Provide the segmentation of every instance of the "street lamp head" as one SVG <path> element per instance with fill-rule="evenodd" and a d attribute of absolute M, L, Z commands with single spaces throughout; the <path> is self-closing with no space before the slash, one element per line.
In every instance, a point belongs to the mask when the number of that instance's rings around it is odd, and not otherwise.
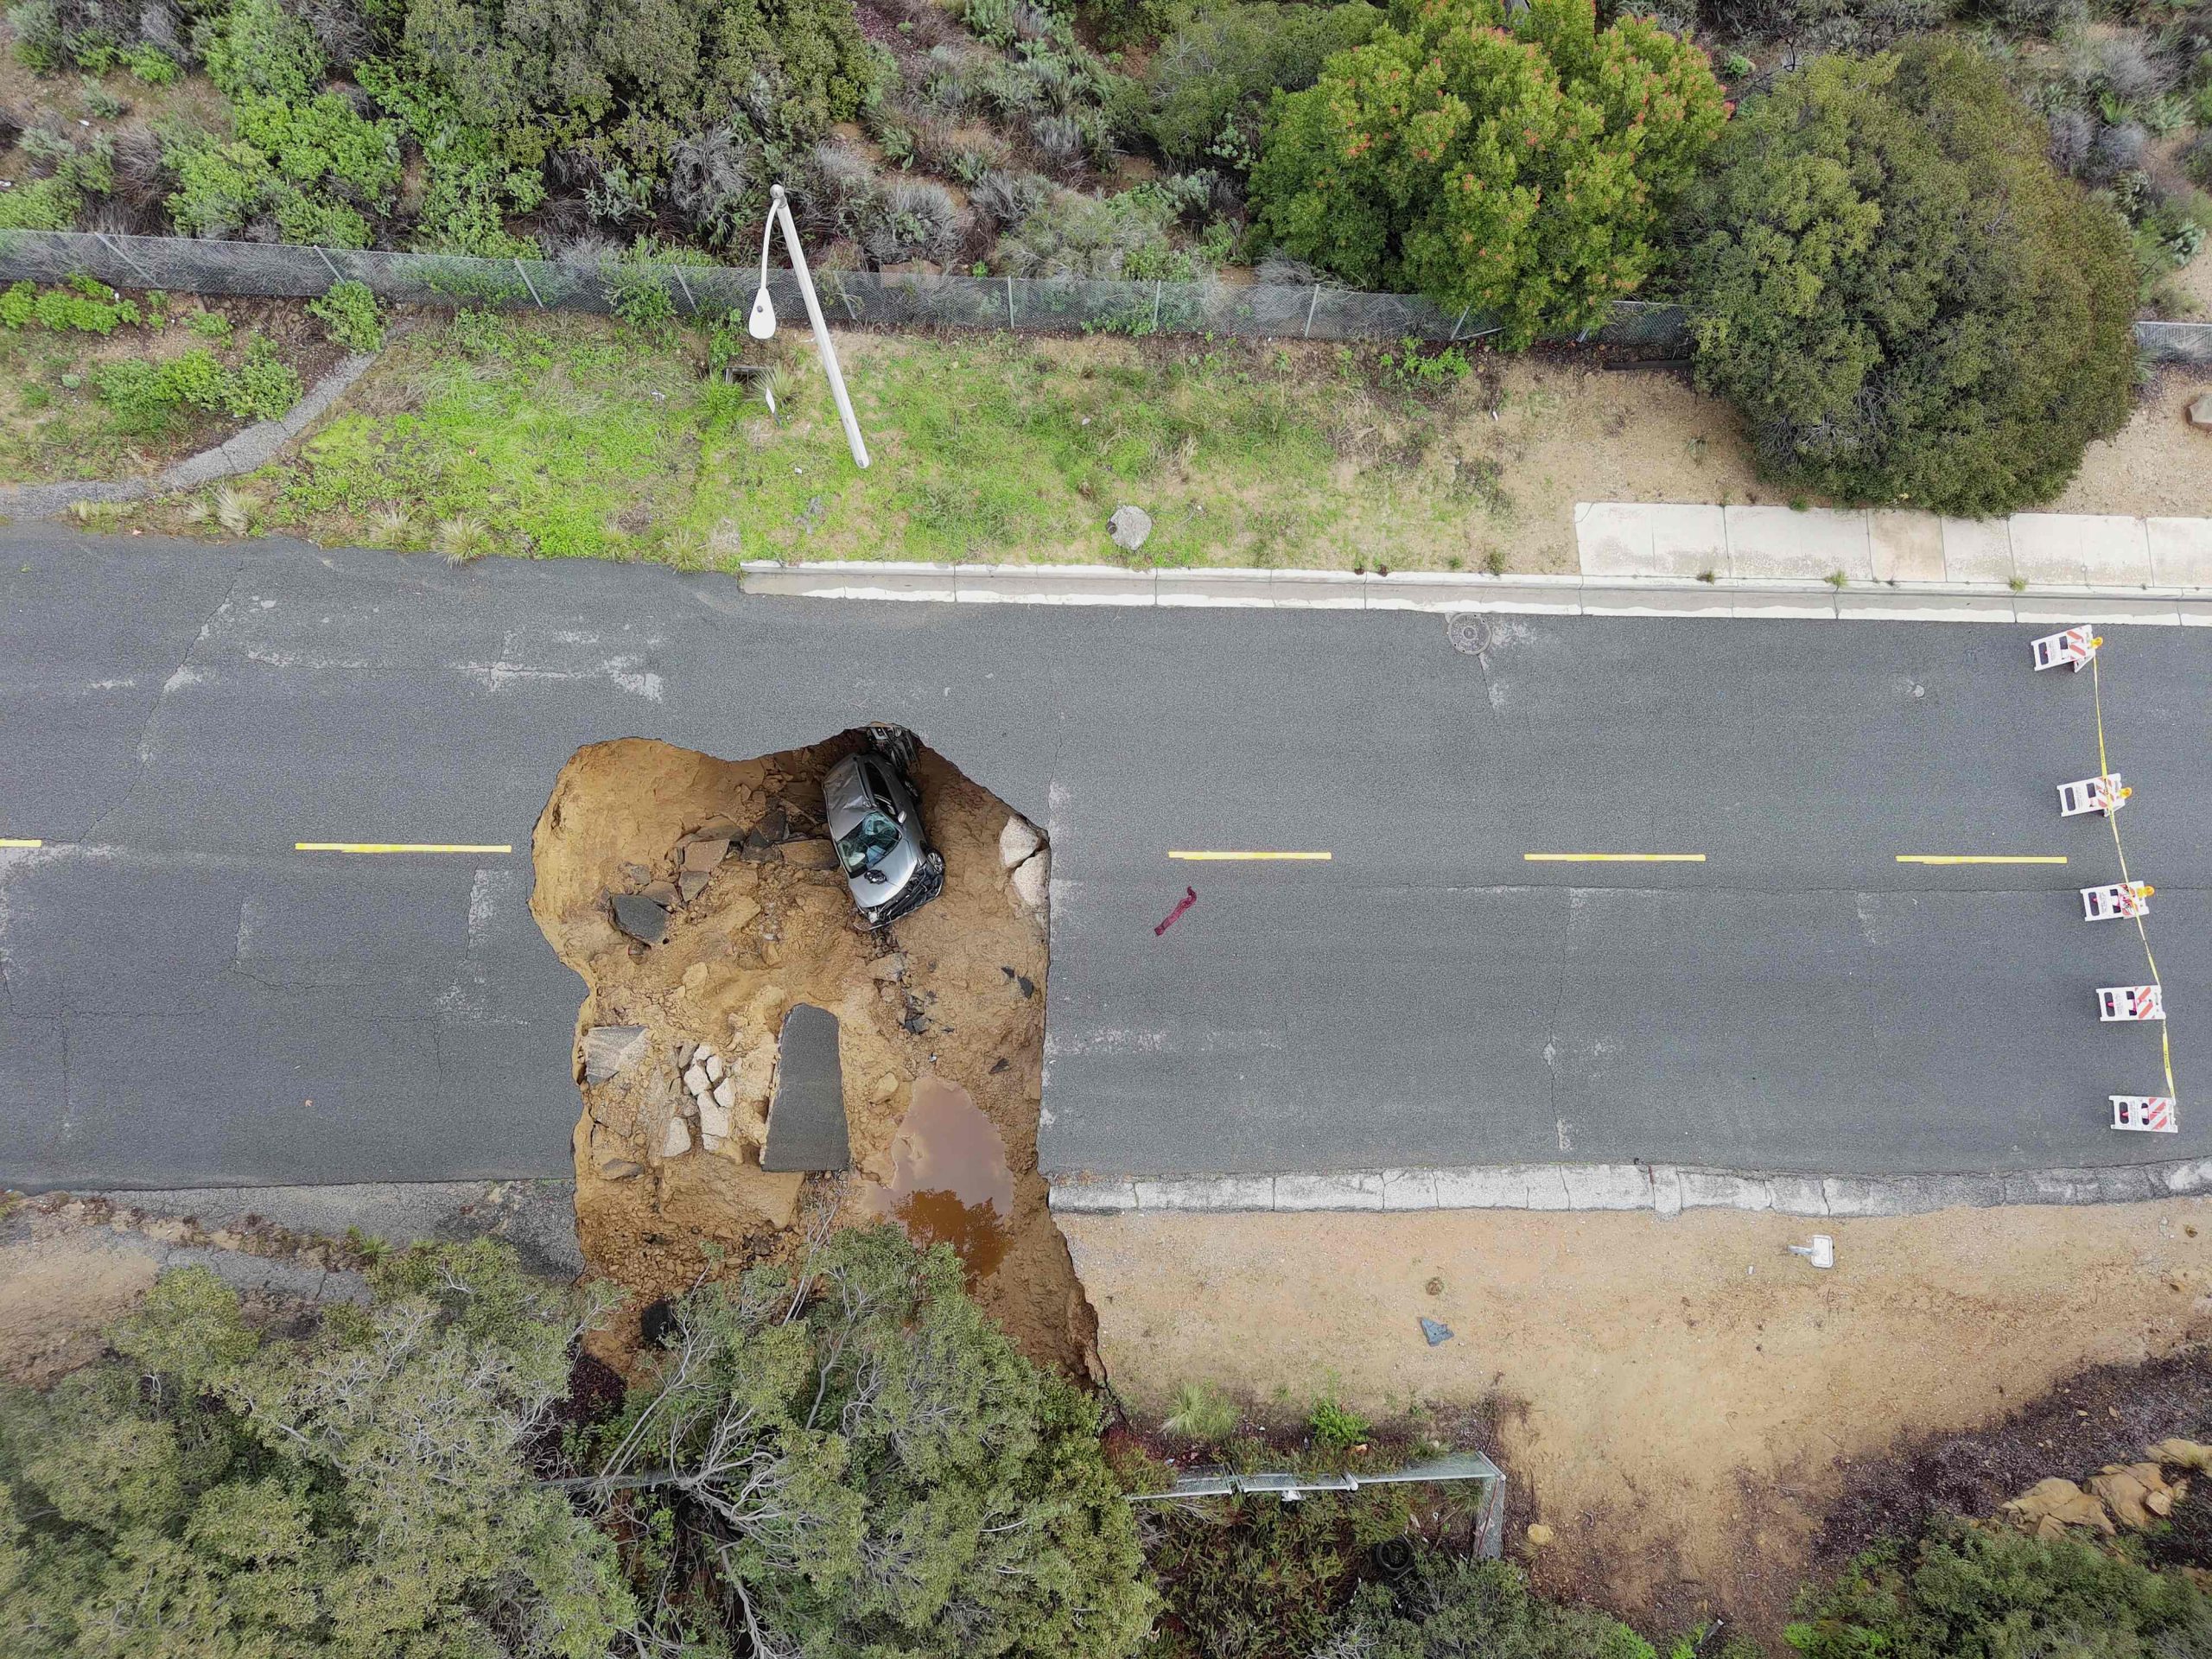
<path fill-rule="evenodd" d="M 747 320 L 747 331 L 753 339 L 765 341 L 774 335 L 777 325 L 776 315 L 769 292 L 764 282 L 755 296 Z"/>

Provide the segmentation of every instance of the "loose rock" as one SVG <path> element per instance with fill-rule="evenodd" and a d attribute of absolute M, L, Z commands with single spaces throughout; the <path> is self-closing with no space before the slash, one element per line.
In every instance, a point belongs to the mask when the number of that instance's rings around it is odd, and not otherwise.
<path fill-rule="evenodd" d="M 664 1134 L 660 1155 L 665 1160 L 680 1157 L 689 1153 L 691 1148 L 691 1138 L 689 1127 L 681 1117 L 671 1119 Z"/>
<path fill-rule="evenodd" d="M 1539 1522 L 1529 1524 L 1527 1528 L 1525 1535 L 1529 1546 L 1539 1548 L 1549 1545 L 1556 1539 L 1555 1530 L 1548 1525 Z"/>
<path fill-rule="evenodd" d="M 1124 505 L 1116 508 L 1108 522 L 1109 537 L 1115 544 L 1130 552 L 1139 550 L 1148 537 L 1153 529 L 1153 518 L 1144 509 L 1128 505 Z"/>
<path fill-rule="evenodd" d="M 1012 889 L 1016 899 L 1023 908 L 1033 914 L 1041 913 L 1046 906 L 1049 888 L 1049 879 L 1046 855 L 1031 857 L 1014 870 L 1011 880 Z"/>
<path fill-rule="evenodd" d="M 779 855 L 785 862 L 800 868 L 826 871 L 836 868 L 836 856 L 834 845 L 829 839 L 810 838 L 783 842 L 778 849 Z"/>
<path fill-rule="evenodd" d="M 1042 837 L 1036 830 L 1019 816 L 1009 817 L 999 836 L 999 854 L 1003 866 L 1010 870 L 1033 855 L 1042 844 Z"/>
<path fill-rule="evenodd" d="M 2188 417 L 2190 423 L 2199 429 L 2212 430 L 2212 391 L 2194 399 L 2188 407 Z"/>
<path fill-rule="evenodd" d="M 702 1057 L 703 1068 L 709 1083 L 719 1083 L 725 1074 L 724 1063 L 717 1052 L 709 1048 Z"/>
<path fill-rule="evenodd" d="M 687 1090 L 694 1096 L 704 1096 L 712 1086 L 706 1070 L 702 1065 L 695 1062 L 684 1073 L 683 1080 Z"/>

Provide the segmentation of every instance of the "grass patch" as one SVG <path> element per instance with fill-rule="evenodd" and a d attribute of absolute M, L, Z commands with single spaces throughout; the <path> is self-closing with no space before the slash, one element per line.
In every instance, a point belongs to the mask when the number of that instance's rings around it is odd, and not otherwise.
<path fill-rule="evenodd" d="M 873 467 L 855 469 L 809 340 L 790 336 L 741 359 L 774 376 L 776 412 L 747 380 L 709 378 L 709 338 L 693 328 L 651 335 L 605 318 L 464 314 L 403 337 L 295 458 L 266 474 L 269 523 L 330 541 L 429 549 L 451 520 L 481 525 L 490 551 L 537 556 L 644 558 L 729 569 L 741 558 L 1084 562 L 1123 558 L 1106 538 L 1106 518 L 1123 501 L 1145 507 L 1156 524 L 1137 564 L 1439 567 L 1469 553 L 1471 529 L 1512 512 L 1503 493 L 1468 491 L 1464 461 L 1440 435 L 1459 401 L 1477 414 L 1478 387 L 1409 391 L 1369 353 L 1196 342 L 849 335 L 840 346 Z"/>

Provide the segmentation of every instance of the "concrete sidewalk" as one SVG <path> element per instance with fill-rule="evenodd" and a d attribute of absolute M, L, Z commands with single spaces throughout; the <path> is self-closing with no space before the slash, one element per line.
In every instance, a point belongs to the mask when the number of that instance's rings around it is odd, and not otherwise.
<path fill-rule="evenodd" d="M 1842 580 L 1842 587 L 1916 587 L 2028 593 L 2056 588 L 2108 594 L 2212 595 L 2212 519 L 2023 513 L 2006 519 L 1968 520 L 1899 510 L 1795 510 L 1787 506 L 1578 502 L 1575 520 L 1581 574 L 1587 578 L 1663 578 L 1737 584 Z"/>

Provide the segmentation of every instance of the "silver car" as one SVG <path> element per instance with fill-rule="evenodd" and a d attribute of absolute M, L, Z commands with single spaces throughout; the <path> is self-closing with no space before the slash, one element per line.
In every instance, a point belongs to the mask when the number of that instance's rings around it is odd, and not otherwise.
<path fill-rule="evenodd" d="M 870 747 L 835 763 L 823 777 L 824 817 L 855 903 L 871 926 L 881 926 L 918 908 L 942 893 L 944 860 L 929 844 L 912 774 L 917 750 L 912 734 L 894 727 L 870 727 Z"/>

